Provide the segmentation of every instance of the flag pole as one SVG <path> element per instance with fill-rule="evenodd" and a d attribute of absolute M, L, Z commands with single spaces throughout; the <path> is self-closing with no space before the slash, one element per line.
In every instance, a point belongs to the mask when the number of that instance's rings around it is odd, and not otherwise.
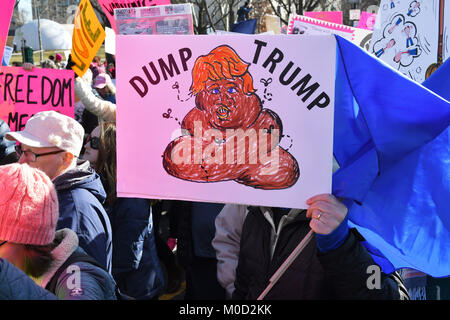
<path fill-rule="evenodd" d="M 288 257 L 273 275 L 270 279 L 268 285 L 256 300 L 262 300 L 276 283 L 304 249 L 308 244 L 313 237 L 314 233 L 312 229 L 308 233 L 291 253 Z"/>

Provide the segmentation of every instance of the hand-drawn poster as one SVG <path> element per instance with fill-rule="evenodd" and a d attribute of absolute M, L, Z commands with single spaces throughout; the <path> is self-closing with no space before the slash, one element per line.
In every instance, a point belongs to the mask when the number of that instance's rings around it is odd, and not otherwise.
<path fill-rule="evenodd" d="M 332 36 L 295 37 L 283 35 L 224 35 L 219 37 L 205 36 L 127 36 L 117 35 L 116 40 L 117 84 L 120 89 L 117 99 L 118 196 L 245 204 L 300 208 L 304 208 L 306 199 L 316 194 L 330 192 L 331 187 L 334 98 L 335 40 Z"/>
<path fill-rule="evenodd" d="M 176 4 L 178 5 L 173 5 L 133 8 L 119 9 L 115 9 L 115 19 L 117 34 L 131 35 L 140 34 L 174 34 L 183 35 L 194 34 L 192 10 L 192 4 Z"/>
<path fill-rule="evenodd" d="M 319 20 L 299 15 L 291 15 L 289 20 L 287 34 L 306 35 L 313 35 L 336 34 L 358 45 L 368 51 L 372 35 L 372 31 L 363 29 L 355 28 L 339 24 Z"/>
<path fill-rule="evenodd" d="M 128 8 L 143 7 L 159 5 L 164 5 L 171 4 L 171 0 L 98 0 L 99 4 L 102 8 L 108 19 L 111 25 L 111 27 L 117 34 L 116 24 L 115 26 L 114 9 Z"/>
<path fill-rule="evenodd" d="M 371 45 L 371 52 L 378 57 L 410 78 L 420 83 L 426 79 L 428 69 L 437 62 L 438 51 L 439 17 L 439 0 L 407 0 L 403 1 L 395 0 L 381 0 L 380 7 L 378 13 L 377 22 L 374 28 Z"/>
<path fill-rule="evenodd" d="M 26 122 L 35 113 L 42 111 L 53 110 L 74 118 L 74 72 L 71 70 L 62 70 L 35 68 L 31 71 L 27 71 L 20 67 L 8 67 L 4 66 L 0 68 L 0 119 L 3 119 L 9 126 L 12 131 L 21 131 L 24 127 Z"/>
<path fill-rule="evenodd" d="M 105 32 L 97 17 L 89 0 L 81 0 L 74 19 L 74 28 L 73 32 L 71 57 L 74 64 L 72 67 L 79 77 L 82 77 L 89 67 L 92 60 L 102 45 L 105 38 Z"/>

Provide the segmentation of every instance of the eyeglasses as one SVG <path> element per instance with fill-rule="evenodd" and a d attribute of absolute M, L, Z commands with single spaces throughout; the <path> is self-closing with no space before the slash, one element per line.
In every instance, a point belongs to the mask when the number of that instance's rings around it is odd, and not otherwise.
<path fill-rule="evenodd" d="M 7 243 L 7 241 L 2 241 L 4 242 L 0 243 L 0 247 Z"/>
<path fill-rule="evenodd" d="M 98 150 L 100 145 L 100 138 L 98 137 L 92 137 L 89 135 L 86 139 L 86 143 L 90 142 L 90 147 L 93 149 Z"/>
<path fill-rule="evenodd" d="M 37 158 L 43 156 L 61 153 L 66 151 L 64 150 L 59 150 L 45 153 L 39 154 L 29 151 L 24 151 L 20 145 L 16 145 L 18 146 L 15 146 L 15 150 L 18 156 L 21 157 L 22 155 L 25 156 L 28 162 L 33 162 L 37 161 Z"/>

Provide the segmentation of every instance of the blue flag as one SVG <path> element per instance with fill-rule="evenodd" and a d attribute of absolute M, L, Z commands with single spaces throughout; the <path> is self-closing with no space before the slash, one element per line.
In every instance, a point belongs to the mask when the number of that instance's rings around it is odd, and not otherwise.
<path fill-rule="evenodd" d="M 333 176 L 333 194 L 344 199 L 349 208 L 349 224 L 357 229 L 367 241 L 367 246 L 375 260 L 387 273 L 405 267 L 418 270 L 435 277 L 450 276 L 450 153 L 449 133 L 450 115 L 450 102 L 423 86 L 418 84 L 350 42 L 337 36 L 337 52 L 335 112 L 334 154 L 340 168 Z M 443 83 L 429 78 L 430 88 L 434 89 L 432 83 Z M 439 77 L 449 78 L 450 72 L 446 71 Z M 440 76 L 436 71 L 432 78 Z"/>
<path fill-rule="evenodd" d="M 232 27 L 232 32 L 248 34 L 254 34 L 256 29 L 257 23 L 257 19 L 249 19 L 251 20 L 247 20 L 233 24 Z"/>

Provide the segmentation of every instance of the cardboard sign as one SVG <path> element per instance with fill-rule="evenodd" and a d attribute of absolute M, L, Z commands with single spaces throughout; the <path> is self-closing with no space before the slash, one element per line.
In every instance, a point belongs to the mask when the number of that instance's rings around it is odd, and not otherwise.
<path fill-rule="evenodd" d="M 4 120 L 9 126 L 12 131 L 19 131 L 23 129 L 27 120 L 33 115 L 38 112 L 50 110 L 57 111 L 73 118 L 74 116 L 74 73 L 70 70 L 64 70 L 33 68 L 33 71 L 26 71 L 20 67 L 0 67 L 0 118 Z"/>
<path fill-rule="evenodd" d="M 316 194 L 330 192 L 331 188 L 334 100 L 335 36 L 294 37 L 285 35 L 159 36 L 127 36 L 117 35 L 116 39 L 117 87 L 117 132 L 118 196 L 245 204 L 299 208 L 305 208 L 306 199 Z"/>
<path fill-rule="evenodd" d="M 179 4 L 175 5 L 171 5 L 135 8 L 115 9 L 115 18 L 117 34 L 126 34 L 130 35 L 143 34 L 174 34 L 183 35 L 194 34 L 193 18 L 192 13 L 193 8 L 191 4 Z"/>
<path fill-rule="evenodd" d="M 427 78 L 427 71 L 430 67 L 434 71 L 434 65 L 437 61 L 438 53 L 439 31 L 439 1 L 400 1 L 382 0 L 380 4 L 380 8 L 378 12 L 377 22 L 374 28 L 370 51 L 378 57 L 413 80 L 421 83 Z"/>
<path fill-rule="evenodd" d="M 319 11 L 317 12 L 304 12 L 304 15 L 308 17 L 333 23 L 339 24 L 343 24 L 343 12 L 341 11 Z"/>
<path fill-rule="evenodd" d="M 105 38 L 105 32 L 97 17 L 89 0 L 81 0 L 79 6 L 75 15 L 71 54 L 72 60 L 75 64 L 72 68 L 77 74 L 78 76 L 82 77 L 89 67 L 91 62 L 101 46 Z"/>
<path fill-rule="evenodd" d="M 164 5 L 171 4 L 171 0 L 98 0 L 99 3 L 107 17 L 111 25 L 111 28 L 116 32 L 117 32 L 114 15 L 114 9 L 126 8 L 145 7 L 159 5 Z"/>
<path fill-rule="evenodd" d="M 2 61 L 4 49 L 6 42 L 10 24 L 11 19 L 15 2 L 15 0 L 3 0 L 2 3 L 0 11 L 0 62 Z"/>
<path fill-rule="evenodd" d="M 358 45 L 366 50 L 369 50 L 370 43 L 372 36 L 372 31 L 361 29 L 343 25 L 319 20 L 299 15 L 290 16 L 287 33 L 289 34 L 302 35 L 313 35 L 336 34 Z"/>

